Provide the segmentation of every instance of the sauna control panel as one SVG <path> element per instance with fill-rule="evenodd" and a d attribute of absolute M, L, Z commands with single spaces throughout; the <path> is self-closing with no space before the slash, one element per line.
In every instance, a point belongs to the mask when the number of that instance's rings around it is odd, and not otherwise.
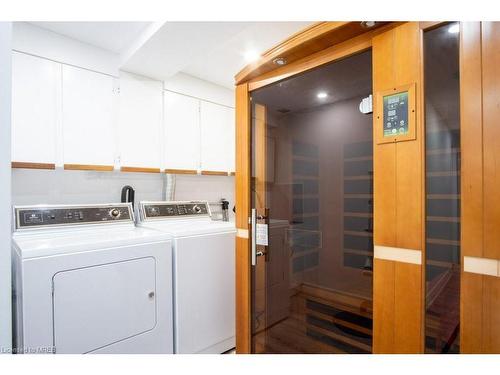
<path fill-rule="evenodd" d="M 408 118 L 409 120 L 408 111 L 408 91 L 406 91 L 384 96 L 383 100 L 384 128 L 383 133 L 385 137 L 404 135 L 408 133 Z"/>
<path fill-rule="evenodd" d="M 75 206 L 44 206 L 16 207 L 14 208 L 16 223 L 16 229 L 21 229 L 45 227 L 54 227 L 67 225 L 98 224 L 114 222 L 129 222 L 133 223 L 133 212 L 130 204 L 121 204 L 111 205 Z"/>
<path fill-rule="evenodd" d="M 416 82 L 410 83 L 375 93 L 375 108 L 376 120 L 374 124 L 376 126 L 375 137 L 376 144 L 391 143 L 415 140 L 417 136 L 416 131 Z"/>
<path fill-rule="evenodd" d="M 208 202 L 200 201 L 195 201 L 191 202 L 141 202 L 140 206 L 141 208 L 141 215 L 143 219 L 175 218 L 190 217 L 210 216 L 210 211 Z"/>

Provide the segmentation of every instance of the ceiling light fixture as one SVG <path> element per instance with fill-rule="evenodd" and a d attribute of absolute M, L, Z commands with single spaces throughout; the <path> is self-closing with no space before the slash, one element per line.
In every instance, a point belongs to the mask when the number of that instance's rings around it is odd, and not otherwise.
<path fill-rule="evenodd" d="M 244 53 L 244 58 L 247 63 L 253 62 L 259 59 L 260 58 L 260 54 L 255 50 L 249 50 Z"/>
<path fill-rule="evenodd" d="M 324 99 L 329 95 L 325 92 L 320 92 L 317 94 L 317 98 L 322 99 Z"/>
<path fill-rule="evenodd" d="M 371 27 L 375 26 L 376 22 L 374 21 L 363 21 L 359 23 L 361 24 L 361 26 L 365 28 L 373 28 Z"/>
<path fill-rule="evenodd" d="M 458 33 L 459 33 L 460 29 L 459 24 L 457 23 L 452 24 L 448 29 L 448 32 L 453 34 Z"/>
<path fill-rule="evenodd" d="M 276 65 L 277 65 L 281 66 L 286 64 L 287 62 L 286 58 L 280 57 L 276 57 L 278 58 L 273 59 L 273 63 Z"/>

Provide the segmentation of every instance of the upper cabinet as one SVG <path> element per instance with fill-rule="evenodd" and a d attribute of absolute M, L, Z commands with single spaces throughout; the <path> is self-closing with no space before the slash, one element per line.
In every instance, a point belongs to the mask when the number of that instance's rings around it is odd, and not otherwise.
<path fill-rule="evenodd" d="M 146 170 L 153 169 L 159 171 L 161 166 L 161 150 L 163 134 L 162 120 L 163 108 L 163 86 L 161 82 L 123 72 L 120 76 L 120 89 L 118 127 L 118 138 L 121 170 Z"/>
<path fill-rule="evenodd" d="M 195 98 L 168 91 L 164 91 L 164 98 L 165 138 L 165 166 L 167 170 L 183 170 L 196 171 L 200 169 L 200 115 L 199 100 Z"/>
<path fill-rule="evenodd" d="M 201 169 L 205 171 L 228 172 L 232 172 L 236 169 L 234 163 L 235 157 L 235 132 L 234 109 L 209 102 L 201 101 L 200 106 L 201 134 Z"/>
<path fill-rule="evenodd" d="M 113 77 L 70 66 L 63 65 L 62 80 L 62 102 L 63 108 L 62 115 L 64 159 L 65 168 L 77 168 L 89 166 L 89 169 L 95 169 L 91 166 L 113 169 L 116 153 L 115 120 L 116 106 L 115 81 Z"/>
<path fill-rule="evenodd" d="M 12 161 L 16 163 L 38 163 L 55 165 L 57 157 L 57 145 L 56 140 L 58 128 L 60 121 L 61 99 L 61 64 L 20 53 L 13 52 L 12 75 Z"/>
<path fill-rule="evenodd" d="M 157 172 L 165 169 L 172 173 L 227 174 L 235 170 L 235 132 L 234 109 L 190 96 L 164 90 L 162 82 L 127 73 L 121 73 L 119 78 L 25 54 L 13 52 L 12 145 L 12 159 L 14 167 L 47 168 L 63 167 L 67 169 L 100 170 L 112 170 L 119 167 L 122 171 Z"/>

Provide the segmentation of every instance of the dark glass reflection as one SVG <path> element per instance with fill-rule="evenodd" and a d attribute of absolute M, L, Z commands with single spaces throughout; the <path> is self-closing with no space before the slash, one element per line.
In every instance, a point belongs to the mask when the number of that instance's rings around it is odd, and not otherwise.
<path fill-rule="evenodd" d="M 459 105 L 459 34 L 450 32 L 452 24 L 449 24 L 424 33 L 426 152 L 426 304 L 425 327 L 425 348 L 427 353 L 459 353 L 460 289 L 460 132 Z"/>
<path fill-rule="evenodd" d="M 370 353 L 372 349 L 373 179 L 372 114 L 362 114 L 359 109 L 360 101 L 372 93 L 371 50 L 322 67 L 256 91 L 252 95 L 253 117 L 253 207 L 269 208 L 269 244 L 266 257 L 259 257 L 257 265 L 252 268 L 252 338 L 253 353 Z"/>

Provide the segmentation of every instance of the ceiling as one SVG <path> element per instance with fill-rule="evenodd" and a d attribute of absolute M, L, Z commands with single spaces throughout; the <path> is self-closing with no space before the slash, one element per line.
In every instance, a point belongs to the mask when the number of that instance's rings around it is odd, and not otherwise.
<path fill-rule="evenodd" d="M 308 26 L 312 22 L 164 22 L 152 32 L 148 32 L 153 22 L 30 22 L 35 25 L 94 46 L 122 55 L 122 69 L 131 72 L 162 80 L 166 79 L 179 72 L 185 73 L 229 88 L 234 88 L 234 75 L 248 63 L 244 56 L 245 52 L 251 50 L 261 53 L 277 44 L 296 32 Z"/>
<path fill-rule="evenodd" d="M 74 39 L 115 53 L 121 53 L 137 38 L 151 22 L 29 22 L 37 26 Z"/>
<path fill-rule="evenodd" d="M 277 112 L 277 114 L 293 113 L 311 109 L 321 106 L 357 97 L 366 96 L 372 93 L 372 73 L 371 50 L 351 57 L 325 65 L 321 67 L 263 88 L 252 93 L 252 101 L 265 104 L 268 110 Z M 328 97 L 320 99 L 316 96 L 320 92 L 326 93 Z"/>

